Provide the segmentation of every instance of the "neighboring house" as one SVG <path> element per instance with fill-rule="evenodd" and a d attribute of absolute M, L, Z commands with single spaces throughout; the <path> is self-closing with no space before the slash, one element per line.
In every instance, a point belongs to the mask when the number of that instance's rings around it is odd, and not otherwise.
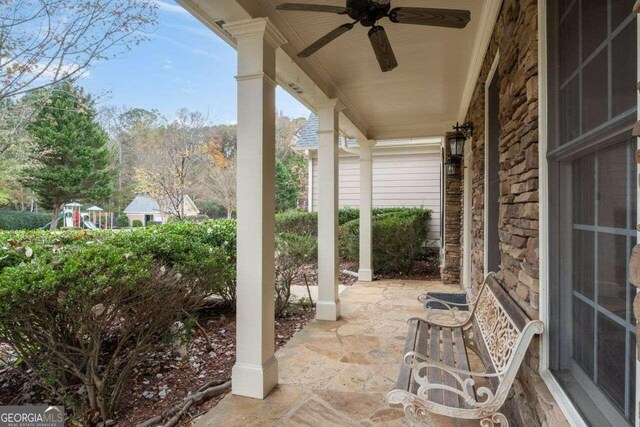
<path fill-rule="evenodd" d="M 149 222 L 166 223 L 170 217 L 176 214 L 175 210 L 170 203 L 162 203 L 162 205 L 152 197 L 143 193 L 142 195 L 137 195 L 124 211 L 129 219 L 129 225 L 131 226 L 135 220 L 140 220 L 145 227 Z M 186 195 L 182 203 L 184 207 L 185 218 L 198 216 L 200 212 L 190 197 Z M 184 208 L 181 205 L 180 210 Z"/>
<path fill-rule="evenodd" d="M 441 207 L 441 137 L 433 137 L 377 141 L 372 153 L 373 167 L 373 207 L 421 207 L 432 211 L 429 238 L 432 242 L 440 241 Z M 348 138 L 345 148 L 345 138 L 340 136 L 339 169 L 339 207 L 359 208 L 360 183 L 359 174 L 360 164 L 357 141 Z M 318 117 L 312 113 L 298 136 L 297 149 L 306 151 L 309 162 L 308 204 L 308 211 L 318 211 L 318 160 L 317 156 L 318 140 Z"/>

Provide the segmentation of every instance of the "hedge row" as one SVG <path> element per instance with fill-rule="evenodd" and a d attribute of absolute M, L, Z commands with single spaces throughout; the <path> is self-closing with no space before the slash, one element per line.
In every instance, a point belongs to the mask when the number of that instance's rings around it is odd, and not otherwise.
<path fill-rule="evenodd" d="M 110 419 L 137 361 L 158 342 L 182 340 L 189 334 L 190 318 L 207 296 L 216 293 L 231 301 L 235 300 L 235 221 L 221 220 L 197 224 L 183 223 L 119 232 L 102 231 L 90 232 L 76 230 L 59 232 L 37 231 L 0 232 L 0 342 L 10 343 L 19 354 L 21 362 L 31 369 L 54 400 L 65 403 L 76 415 L 99 412 L 103 420 Z"/>
<path fill-rule="evenodd" d="M 381 274 L 408 273 L 423 253 L 423 247 L 428 235 L 431 211 L 419 208 L 377 208 L 372 211 L 373 263 L 374 271 Z M 339 245 L 341 260 L 357 262 L 359 253 L 359 209 L 339 209 Z M 276 215 L 276 229 L 278 233 L 293 233 L 304 236 L 317 236 L 318 224 L 318 217 L 317 212 L 290 211 Z"/>
<path fill-rule="evenodd" d="M 43 227 L 51 221 L 51 213 L 33 213 L 26 211 L 8 211 L 0 210 L 0 230 L 35 230 Z"/>
<path fill-rule="evenodd" d="M 279 233 L 293 233 L 303 235 L 308 235 L 317 236 L 318 226 L 318 212 L 310 212 L 294 210 L 276 214 L 276 231 Z M 343 208 L 338 211 L 338 220 L 340 225 L 359 219 L 359 209 L 353 208 Z M 403 212 L 424 211 L 423 209 L 401 208 L 376 208 L 372 210 L 373 218 L 386 214 L 398 212 Z"/>
<path fill-rule="evenodd" d="M 422 257 L 429 230 L 429 220 L 431 216 L 431 211 L 422 209 L 406 209 L 374 213 L 372 223 L 372 242 L 373 268 L 376 273 L 383 274 L 406 274 L 410 272 L 416 261 Z M 340 226 L 339 231 L 339 241 L 341 258 L 348 261 L 357 262 L 359 258 L 359 220 L 355 219 Z"/>

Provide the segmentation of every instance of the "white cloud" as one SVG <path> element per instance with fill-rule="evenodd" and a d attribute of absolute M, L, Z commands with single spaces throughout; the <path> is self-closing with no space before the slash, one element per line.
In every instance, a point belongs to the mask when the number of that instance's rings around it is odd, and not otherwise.
<path fill-rule="evenodd" d="M 191 54 L 208 57 L 215 60 L 220 61 L 221 59 L 220 57 L 207 50 L 193 47 L 183 43 L 177 41 L 169 37 L 159 34 L 154 34 L 152 38 L 156 40 L 163 40 L 172 44 L 178 47 Z"/>
<path fill-rule="evenodd" d="M 174 82 L 181 92 L 188 95 L 192 95 L 194 93 L 195 87 L 194 83 L 190 80 L 189 79 L 185 79 L 179 76 L 174 77 Z"/>
<path fill-rule="evenodd" d="M 154 1 L 160 10 L 170 13 L 181 14 L 188 14 L 188 13 L 184 8 L 179 5 L 170 3 L 160 0 L 154 0 Z"/>
<path fill-rule="evenodd" d="M 31 70 L 31 74 L 38 75 L 38 78 L 43 80 L 52 81 L 57 78 L 58 80 L 74 73 L 74 77 L 83 78 L 87 78 L 91 75 L 89 69 L 79 70 L 78 66 L 74 64 L 52 65 L 42 62 L 35 65 Z"/>
<path fill-rule="evenodd" d="M 169 59 L 164 59 L 163 62 L 162 69 L 165 71 L 172 71 L 173 69 L 173 62 Z"/>
<path fill-rule="evenodd" d="M 219 41 L 222 43 L 224 43 L 213 31 L 197 22 L 190 25 L 186 25 L 170 23 L 164 23 L 163 26 L 177 30 L 181 32 L 187 32 L 196 35 L 213 39 L 211 40 Z"/>

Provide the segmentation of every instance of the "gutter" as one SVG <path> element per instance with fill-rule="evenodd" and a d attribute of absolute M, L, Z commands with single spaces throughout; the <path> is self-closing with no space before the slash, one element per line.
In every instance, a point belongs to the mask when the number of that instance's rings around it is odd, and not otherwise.
<path fill-rule="evenodd" d="M 358 149 L 350 148 L 348 146 L 348 139 L 345 137 L 343 137 L 343 139 L 341 147 L 344 151 L 351 154 L 358 155 L 360 154 L 360 151 Z"/>

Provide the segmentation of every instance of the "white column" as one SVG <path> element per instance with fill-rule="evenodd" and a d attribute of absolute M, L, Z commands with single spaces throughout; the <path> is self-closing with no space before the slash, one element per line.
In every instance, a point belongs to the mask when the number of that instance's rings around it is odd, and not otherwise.
<path fill-rule="evenodd" d="M 369 282 L 373 281 L 372 252 L 372 225 L 373 189 L 372 150 L 376 142 L 372 140 L 363 140 L 358 142 L 359 146 L 360 162 L 360 203 L 359 256 L 359 266 L 358 277 L 360 281 Z"/>
<path fill-rule="evenodd" d="M 237 238 L 237 267 L 236 362 L 232 371 L 232 394 L 262 399 L 278 384 L 278 368 L 274 353 L 275 320 L 274 316 L 275 260 L 275 75 L 276 49 L 285 43 L 285 39 L 267 19 L 260 18 L 226 24 L 225 28 L 237 41 L 238 62 L 237 187 L 237 209 L 238 215 Z"/>
<path fill-rule="evenodd" d="M 316 309 L 317 319 L 322 320 L 336 321 L 340 316 L 340 307 L 338 287 L 338 205 L 338 171 L 339 113 L 344 108 L 338 100 L 332 99 L 316 105 L 319 123 L 318 128 L 318 186 L 319 190 L 318 207 L 318 288 L 319 294 Z"/>

